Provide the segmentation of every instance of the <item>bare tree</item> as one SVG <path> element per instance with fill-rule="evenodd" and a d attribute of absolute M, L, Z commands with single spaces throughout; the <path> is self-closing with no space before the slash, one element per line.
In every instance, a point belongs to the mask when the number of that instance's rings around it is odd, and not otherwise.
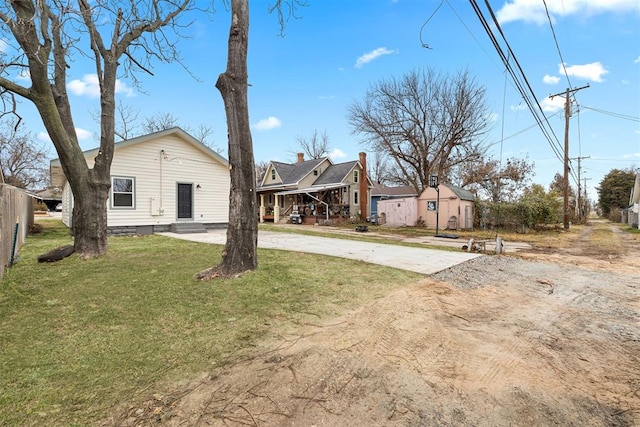
<path fill-rule="evenodd" d="M 329 138 L 325 129 L 321 135 L 318 135 L 317 129 L 314 129 L 311 137 L 307 138 L 298 136 L 296 140 L 297 144 L 308 159 L 319 159 L 323 157 L 327 157 L 329 154 Z"/>
<path fill-rule="evenodd" d="M 349 107 L 348 117 L 353 133 L 361 135 L 364 143 L 373 150 L 385 153 L 393 164 L 388 170 L 390 181 L 411 186 L 419 193 L 429 186 L 429 175 L 447 176 L 455 166 L 481 157 L 483 152 L 483 137 L 489 125 L 484 88 L 477 85 L 466 70 L 454 76 L 444 76 L 428 69 L 423 71 L 412 71 L 397 79 L 383 80 L 372 85 L 361 102 L 356 102 Z"/>
<path fill-rule="evenodd" d="M 195 128 L 189 127 L 191 126 L 181 125 L 179 119 L 170 113 L 159 113 L 152 116 L 145 118 L 142 127 L 145 133 L 152 133 L 176 127 L 180 127 L 191 135 L 196 139 L 215 151 L 222 151 L 211 141 L 209 139 L 213 133 L 213 128 L 208 125 L 202 124 Z"/>
<path fill-rule="evenodd" d="M 115 120 L 114 131 L 115 137 L 119 140 L 126 140 L 136 136 L 139 134 L 138 127 L 139 129 L 139 124 L 138 119 L 140 114 L 139 110 L 125 103 L 121 100 L 118 100 L 115 108 Z M 89 112 L 93 120 L 99 125 L 101 121 L 100 110 L 94 110 Z"/>
<path fill-rule="evenodd" d="M 4 182 L 18 187 L 35 190 L 45 188 L 48 183 L 48 154 L 45 147 L 36 145 L 32 135 L 14 122 L 5 121 L 0 127 L 0 167 Z"/>
<path fill-rule="evenodd" d="M 170 113 L 160 113 L 144 118 L 141 124 L 138 119 L 140 114 L 139 110 L 120 101 L 116 105 L 115 135 L 118 139 L 123 140 L 131 139 L 144 133 L 152 133 L 172 128 L 177 126 L 189 133 L 195 138 L 213 150 L 217 152 L 221 151 L 210 138 L 213 134 L 213 129 L 210 125 L 200 124 L 197 128 L 193 129 L 189 126 L 181 125 L 178 118 Z M 99 125 L 100 121 L 100 116 L 99 112 L 91 112 L 92 117 Z"/>
<path fill-rule="evenodd" d="M 178 126 L 178 120 L 175 116 L 170 113 L 157 113 L 157 114 L 147 117 L 143 121 L 142 128 L 145 133 L 152 133 L 172 128 Z"/>
<path fill-rule="evenodd" d="M 269 163 L 270 162 L 264 161 L 259 161 L 255 163 L 256 175 L 256 177 L 257 181 L 261 181 L 263 179 L 268 167 Z"/>
<path fill-rule="evenodd" d="M 119 66 L 121 75 L 128 76 L 137 84 L 136 71 L 150 72 L 151 60 L 168 62 L 179 61 L 176 43 L 181 27 L 178 17 L 186 11 L 196 9 L 195 0 L 128 2 L 124 8 L 122 1 L 110 0 L 91 2 L 84 0 L 58 2 L 35 0 L 14 0 L 0 5 L 0 33 L 10 46 L 9 50 L 14 57 L 2 62 L 0 69 L 0 87 L 3 100 L 10 111 L 15 111 L 15 94 L 34 103 L 57 151 L 63 171 L 74 195 L 73 226 L 75 250 L 83 259 L 103 254 L 107 251 L 107 200 L 110 188 L 110 169 L 113 157 L 115 133 L 115 91 Z M 73 63 L 73 54 L 90 58 L 95 67 L 100 89 L 100 147 L 92 168 L 88 166 L 78 142 L 66 86 L 66 73 Z M 23 75 L 29 73 L 31 87 L 24 86 L 20 80 L 6 77 L 12 75 Z M 89 42 L 90 50 L 82 50 L 81 43 Z"/>
<path fill-rule="evenodd" d="M 502 201 L 511 202 L 516 200 L 520 197 L 530 181 L 534 170 L 535 164 L 527 159 L 515 158 L 509 158 L 502 164 L 494 158 L 483 158 L 467 164 L 462 167 L 456 168 L 457 181 L 451 181 L 458 185 L 473 191 L 481 198 L 497 203 Z"/>
<path fill-rule="evenodd" d="M 367 163 L 369 170 L 367 174 L 373 181 L 382 184 L 390 184 L 394 183 L 389 179 L 388 164 L 386 155 L 382 152 L 378 151 L 374 151 L 373 155 Z"/>

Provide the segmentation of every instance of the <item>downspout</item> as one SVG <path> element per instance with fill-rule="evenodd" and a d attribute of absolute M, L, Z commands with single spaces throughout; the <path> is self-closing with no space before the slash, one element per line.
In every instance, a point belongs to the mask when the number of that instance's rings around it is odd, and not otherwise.
<path fill-rule="evenodd" d="M 166 154 L 163 148 L 160 152 L 160 200 L 159 213 L 160 215 L 164 215 L 163 194 L 164 193 L 163 188 L 164 175 L 163 172 L 163 164 L 166 157 Z"/>

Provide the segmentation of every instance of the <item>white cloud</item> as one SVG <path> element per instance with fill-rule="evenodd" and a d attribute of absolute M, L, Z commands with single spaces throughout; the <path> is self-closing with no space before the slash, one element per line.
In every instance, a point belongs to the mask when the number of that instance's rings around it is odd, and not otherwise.
<path fill-rule="evenodd" d="M 257 122 L 254 126 L 255 129 L 260 130 L 269 130 L 274 129 L 280 127 L 282 123 L 281 122 L 277 117 L 271 116 L 269 117 L 261 120 Z"/>
<path fill-rule="evenodd" d="M 543 110 L 543 111 L 552 113 L 556 112 L 565 108 L 565 100 L 563 96 L 556 96 L 552 98 L 546 97 L 538 102 Z"/>
<path fill-rule="evenodd" d="M 381 47 L 369 52 L 364 54 L 357 59 L 355 66 L 357 68 L 359 68 L 366 64 L 383 55 L 387 55 L 395 53 L 397 51 L 388 49 L 385 47 Z"/>
<path fill-rule="evenodd" d="M 565 0 L 561 1 L 546 1 L 550 16 L 589 15 L 610 12 L 640 12 L 640 3 L 636 0 Z M 548 20 L 544 4 L 542 1 L 534 0 L 511 0 L 502 7 L 496 14 L 498 21 L 504 23 L 514 21 L 522 21 L 534 23 L 540 25 L 546 24 Z"/>
<path fill-rule="evenodd" d="M 100 96 L 100 91 L 99 82 L 97 74 L 85 74 L 81 80 L 76 79 L 71 81 L 67 84 L 67 89 L 74 94 L 80 96 L 87 96 L 96 98 Z M 133 89 L 127 86 L 128 85 L 120 80 L 116 80 L 115 90 L 115 94 L 122 93 L 129 97 L 135 95 Z"/>
<path fill-rule="evenodd" d="M 638 63 L 640 63 L 640 56 L 633 61 L 633 62 L 637 64 Z"/>
<path fill-rule="evenodd" d="M 52 142 L 52 141 L 47 132 L 43 131 L 42 131 L 37 134 L 38 141 L 39 140 L 45 142 Z"/>
<path fill-rule="evenodd" d="M 636 153 L 624 154 L 623 153 L 622 158 L 626 160 L 629 159 L 629 160 L 633 160 L 640 159 L 640 152 L 634 152 Z"/>
<path fill-rule="evenodd" d="M 569 76 L 573 76 L 577 77 L 581 79 L 588 80 L 596 82 L 603 82 L 602 76 L 608 73 L 604 68 L 600 62 L 595 62 L 588 64 L 580 65 L 566 66 L 566 71 Z M 562 63 L 559 66 L 559 72 L 563 72 Z"/>
<path fill-rule="evenodd" d="M 557 84 L 560 80 L 560 78 L 556 76 L 546 75 L 543 78 L 543 82 L 546 84 Z"/>
<path fill-rule="evenodd" d="M 75 128 L 76 133 L 78 140 L 86 140 L 92 138 L 93 134 L 91 132 L 81 128 Z"/>
<path fill-rule="evenodd" d="M 84 140 L 90 139 L 94 136 L 93 135 L 90 131 L 80 128 L 75 128 L 77 139 L 81 141 Z M 46 131 L 42 131 L 37 134 L 37 139 L 44 142 L 52 142 L 52 141 L 49 135 Z"/>
<path fill-rule="evenodd" d="M 8 44 L 4 39 L 0 39 L 0 52 L 6 53 L 8 49 L 9 45 Z"/>
<path fill-rule="evenodd" d="M 336 160 L 341 159 L 346 157 L 346 154 L 341 150 L 337 148 L 335 148 L 329 154 L 329 156 L 332 160 Z"/>

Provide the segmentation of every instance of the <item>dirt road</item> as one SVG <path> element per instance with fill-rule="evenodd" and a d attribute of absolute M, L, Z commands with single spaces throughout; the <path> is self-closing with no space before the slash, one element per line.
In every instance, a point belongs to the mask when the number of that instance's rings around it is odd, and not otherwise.
<path fill-rule="evenodd" d="M 627 249 L 614 257 L 583 256 L 578 245 L 568 252 L 533 251 L 522 258 L 490 256 L 477 258 L 407 287 L 345 316 L 317 325 L 309 325 L 284 338 L 266 343 L 239 362 L 196 382 L 172 396 L 158 396 L 130 414 L 124 425 L 378 426 L 463 425 L 486 426 L 511 425 L 517 426 L 550 425 L 628 426 L 640 424 L 640 239 L 624 235 L 623 244 Z"/>

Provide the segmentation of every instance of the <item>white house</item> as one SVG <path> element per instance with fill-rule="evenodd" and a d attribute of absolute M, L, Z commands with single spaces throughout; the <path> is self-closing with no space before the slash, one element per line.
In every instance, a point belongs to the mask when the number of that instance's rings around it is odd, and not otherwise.
<path fill-rule="evenodd" d="M 108 202 L 107 225 L 109 234 L 149 234 L 160 231 L 202 231 L 206 228 L 225 228 L 228 223 L 230 177 L 228 161 L 180 128 L 172 128 L 116 143 L 111 170 L 111 188 Z M 62 199 L 62 221 L 71 228 L 73 201 L 70 187 L 63 174 L 59 159 L 51 160 L 51 178 L 53 186 L 63 188 Z M 84 152 L 88 165 L 92 167 L 98 148 Z"/>

